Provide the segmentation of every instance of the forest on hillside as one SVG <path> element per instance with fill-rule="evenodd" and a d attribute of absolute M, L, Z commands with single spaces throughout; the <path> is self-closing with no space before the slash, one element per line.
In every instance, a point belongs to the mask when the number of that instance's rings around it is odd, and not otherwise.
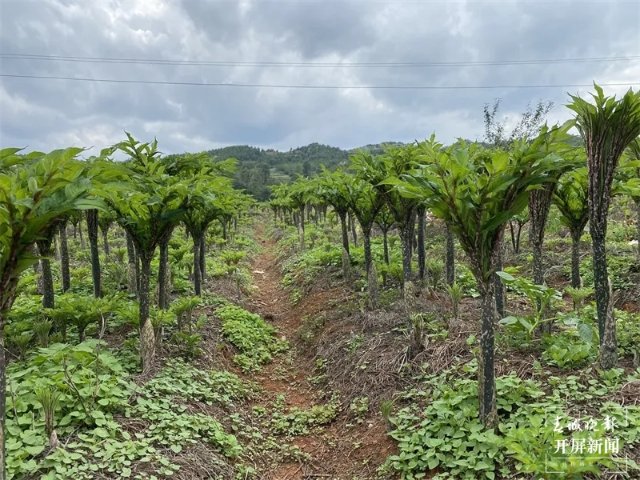
<path fill-rule="evenodd" d="M 217 158 L 235 158 L 238 162 L 238 168 L 234 177 L 234 187 L 245 190 L 259 200 L 266 200 L 270 195 L 270 185 L 285 183 L 299 176 L 307 177 L 318 173 L 323 166 L 332 169 L 340 165 L 346 165 L 350 152 L 334 147 L 313 143 L 312 144 L 283 152 L 247 146 L 232 146 L 209 151 L 208 153 Z"/>

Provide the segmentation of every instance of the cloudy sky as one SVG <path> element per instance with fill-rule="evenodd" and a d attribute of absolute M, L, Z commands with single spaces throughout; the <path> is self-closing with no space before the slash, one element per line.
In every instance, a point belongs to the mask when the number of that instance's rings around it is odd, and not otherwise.
<path fill-rule="evenodd" d="M 318 142 L 348 148 L 387 140 L 408 141 L 424 138 L 433 132 L 446 143 L 458 137 L 481 138 L 483 134 L 482 107 L 498 97 L 502 99 L 502 113 L 511 118 L 539 99 L 553 101 L 552 122 L 568 118 L 567 92 L 586 94 L 588 89 L 568 85 L 640 82 L 640 0 L 75 0 L 0 0 L 0 135 L 0 145 L 44 150 L 73 145 L 102 148 L 122 139 L 124 129 L 145 140 L 156 136 L 165 153 L 201 150 L 224 145 L 245 144 L 282 149 Z M 98 82 L 6 77 L 10 75 L 158 82 L 154 84 Z M 259 85 L 250 87 L 174 85 L 164 83 Z M 274 86 L 351 86 L 360 88 L 278 88 Z M 507 88 L 516 85 L 556 85 L 552 88 Z M 429 86 L 437 89 L 367 88 Z M 606 92 L 621 93 L 625 87 L 606 87 Z M 572 60 L 513 64 L 518 61 Z M 440 88 L 504 86 L 500 88 Z"/>

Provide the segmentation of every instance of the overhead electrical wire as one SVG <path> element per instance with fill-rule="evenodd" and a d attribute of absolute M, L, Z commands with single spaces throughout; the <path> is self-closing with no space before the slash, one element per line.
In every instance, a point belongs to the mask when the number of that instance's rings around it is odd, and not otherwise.
<path fill-rule="evenodd" d="M 624 62 L 640 61 L 640 55 L 626 56 L 558 58 L 546 59 L 465 61 L 432 61 L 358 62 L 353 61 L 335 62 L 257 61 L 207 60 L 187 60 L 165 59 L 73 56 L 15 53 L 0 53 L 0 58 L 7 60 L 26 60 L 59 62 L 122 64 L 162 65 L 177 66 L 237 67 L 293 67 L 316 68 L 418 68 L 495 66 L 579 63 Z"/>
<path fill-rule="evenodd" d="M 483 89 L 524 89 L 547 88 L 590 88 L 592 84 L 580 84 L 576 83 L 556 84 L 476 85 L 325 85 L 281 84 L 241 83 L 212 82 L 171 81 L 124 79 L 113 79 L 82 77 L 50 76 L 40 75 L 27 75 L 0 73 L 0 77 L 11 78 L 49 80 L 61 80 L 81 82 L 128 84 L 166 85 L 183 86 L 246 88 L 287 89 L 312 89 L 316 90 L 329 89 L 335 90 L 340 89 L 366 89 L 389 90 L 460 90 Z M 607 87 L 620 86 L 624 87 L 639 86 L 640 82 L 615 82 L 598 84 Z"/>
<path fill-rule="evenodd" d="M 372 4 L 398 7 L 407 6 L 428 6 L 444 4 L 468 4 L 469 0 L 251 0 L 251 3 L 260 4 L 272 4 L 279 5 L 283 4 L 310 5 L 318 3 L 325 4 L 343 5 L 350 4 Z M 528 6 L 565 4 L 574 2 L 577 0 L 518 0 L 518 3 Z M 638 0 L 579 0 L 583 4 L 602 4 L 631 5 L 638 4 Z M 474 0 L 474 4 L 506 4 L 505 0 Z M 5 3 L 41 2 L 43 0 L 1 0 Z M 224 4 L 228 3 L 237 4 L 239 0 L 209 0 L 213 3 Z"/>
<path fill-rule="evenodd" d="M 362 68 L 375 67 L 390 68 L 423 67 L 464 67 L 514 65 L 529 65 L 571 63 L 639 61 L 639 56 L 579 57 L 519 60 L 469 61 L 431 62 L 424 61 L 402 62 L 315 62 L 265 61 L 181 60 L 141 58 L 97 57 L 52 55 L 25 53 L 0 53 L 0 59 L 93 63 L 107 63 L 188 66 L 238 67 L 299 67 Z M 296 84 L 277 84 L 222 82 L 208 82 L 102 78 L 52 75 L 1 73 L 0 77 L 45 80 L 61 80 L 81 82 L 187 86 L 243 88 L 306 89 L 374 89 L 397 90 L 448 90 L 493 89 L 570 88 L 590 87 L 591 85 L 574 83 L 556 84 L 476 85 L 332 85 Z M 630 83 L 612 82 L 602 86 L 634 86 L 640 83 Z"/>

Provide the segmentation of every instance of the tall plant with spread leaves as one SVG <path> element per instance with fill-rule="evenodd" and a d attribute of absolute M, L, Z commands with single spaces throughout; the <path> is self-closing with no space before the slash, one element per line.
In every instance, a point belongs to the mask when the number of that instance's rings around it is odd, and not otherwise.
<path fill-rule="evenodd" d="M 581 288 L 580 265 L 580 239 L 583 233 L 589 217 L 588 206 L 588 175 L 586 165 L 584 167 L 565 173 L 560 179 L 554 193 L 553 202 L 561 215 L 560 219 L 563 224 L 569 229 L 572 242 L 571 284 L 573 288 Z"/>
<path fill-rule="evenodd" d="M 86 171 L 85 165 L 76 159 L 82 149 L 76 148 L 57 150 L 47 154 L 36 152 L 25 155 L 20 155 L 20 149 L 9 148 L 0 150 L 0 417 L 2 424 L 0 443 L 0 476 L 5 479 L 5 451 L 4 447 L 6 390 L 5 379 L 6 364 L 4 342 L 4 330 L 6 318 L 15 298 L 16 288 L 20 274 L 38 259 L 31 254 L 34 244 L 63 217 L 73 211 L 100 207 L 99 202 L 88 199 L 92 181 Z"/>
<path fill-rule="evenodd" d="M 287 193 L 290 203 L 290 204 L 294 211 L 294 218 L 298 221 L 296 222 L 299 232 L 301 249 L 305 249 L 305 211 L 307 206 L 312 200 L 316 193 L 316 183 L 304 177 L 300 177 L 287 187 Z"/>
<path fill-rule="evenodd" d="M 458 143 L 446 150 L 433 138 L 420 146 L 421 154 L 427 159 L 409 174 L 403 176 L 397 184 L 398 191 L 404 196 L 417 199 L 428 198 L 434 215 L 446 221 L 458 238 L 461 246 L 469 258 L 471 269 L 476 279 L 481 297 L 481 329 L 478 377 L 479 385 L 479 416 L 486 425 L 493 425 L 496 421 L 495 375 L 494 358 L 494 330 L 495 310 L 493 277 L 495 273 L 498 253 L 507 221 L 526 207 L 529 191 L 534 188 L 539 188 L 549 181 L 557 170 L 562 167 L 562 159 L 555 154 L 544 152 L 542 147 L 547 140 L 548 132 L 544 131 L 539 137 L 530 142 L 519 141 L 514 143 L 509 151 L 488 151 L 476 144 Z"/>
<path fill-rule="evenodd" d="M 350 175 L 341 170 L 337 170 L 332 172 L 324 169 L 318 179 L 319 183 L 318 196 L 332 206 L 339 218 L 341 226 L 342 247 L 349 255 L 349 241 L 347 223 L 347 216 L 350 207 L 349 203 L 347 187 L 351 179 Z"/>
<path fill-rule="evenodd" d="M 340 222 L 342 246 L 342 271 L 344 280 L 349 282 L 351 274 L 351 263 L 347 216 L 350 213 L 349 186 L 353 176 L 340 169 L 331 172 L 322 166 L 322 172 L 316 179 L 315 195 L 319 201 L 331 206 L 338 217 Z"/>
<path fill-rule="evenodd" d="M 383 256 L 385 264 L 389 265 L 390 261 L 388 245 L 388 234 L 394 224 L 394 219 L 387 205 L 383 205 L 375 219 L 375 223 L 381 231 L 383 236 Z"/>
<path fill-rule="evenodd" d="M 355 175 L 350 182 L 345 185 L 346 193 L 350 209 L 358 221 L 363 233 L 365 271 L 368 281 L 368 292 L 371 305 L 375 306 L 377 302 L 377 276 L 375 266 L 373 262 L 371 247 L 371 234 L 374 223 L 385 202 L 382 192 L 360 176 L 361 172 L 365 171 L 372 161 L 372 156 L 369 152 L 360 151 L 353 155 L 351 165 Z"/>
<path fill-rule="evenodd" d="M 103 296 L 102 282 L 102 271 L 100 262 L 98 238 L 100 222 L 104 223 L 106 219 L 111 218 L 107 222 L 113 223 L 113 216 L 105 208 L 100 211 L 97 209 L 90 209 L 85 212 L 90 251 L 90 259 L 92 275 L 93 290 L 95 298 L 99 298 Z M 108 164 L 103 160 L 113 153 L 115 147 L 109 147 L 102 150 L 98 156 L 94 156 L 87 159 L 88 168 L 93 172 L 96 173 L 95 178 L 100 180 L 94 184 L 94 193 L 95 198 L 100 198 L 100 193 L 105 181 L 107 186 L 113 181 L 118 179 L 119 170 L 114 168 L 109 168 Z"/>
<path fill-rule="evenodd" d="M 204 242 L 208 228 L 215 219 L 220 218 L 227 212 L 231 211 L 233 193 L 229 179 L 219 177 L 213 178 L 205 174 L 192 183 L 185 212 L 184 222 L 193 240 L 194 256 L 194 290 L 196 295 L 201 295 L 201 285 L 204 280 L 205 270 L 203 266 L 205 260 L 202 246 Z"/>
<path fill-rule="evenodd" d="M 226 214 L 233 213 L 233 201 L 228 197 L 237 192 L 232 191 L 230 177 L 235 170 L 237 162 L 234 158 L 216 162 L 207 152 L 195 154 L 187 154 L 170 156 L 163 159 L 163 163 L 167 166 L 167 173 L 180 177 L 189 184 L 189 190 L 184 209 L 183 222 L 192 238 L 194 259 L 193 272 L 194 290 L 196 295 L 201 295 L 202 284 L 205 279 L 206 270 L 205 265 L 206 243 L 205 239 L 208 229 L 214 220 L 223 218 Z M 165 303 L 161 308 L 167 308 Z"/>
<path fill-rule="evenodd" d="M 403 292 L 406 283 L 411 280 L 411 262 L 413 247 L 413 239 L 416 209 L 421 201 L 416 199 L 403 196 L 394 188 L 394 182 L 413 168 L 418 159 L 418 147 L 412 144 L 407 146 L 390 148 L 381 156 L 372 156 L 364 157 L 359 170 L 359 175 L 373 185 L 380 193 L 393 216 L 395 222 L 398 227 L 401 239 L 403 262 Z"/>
<path fill-rule="evenodd" d="M 186 185 L 166 173 L 166 166 L 158 160 L 159 154 L 156 141 L 149 143 L 140 143 L 127 133 L 127 141 L 120 143 L 117 148 L 130 156 L 130 160 L 120 168 L 125 169 L 128 182 L 121 189 L 105 190 L 104 196 L 107 203 L 116 214 L 118 221 L 131 237 L 140 263 L 139 282 L 139 310 L 140 350 L 143 372 L 148 372 L 153 363 L 155 355 L 155 339 L 154 330 L 149 316 L 150 296 L 151 261 L 160 242 L 168 238 L 177 224 L 182 220 L 188 192 Z"/>
<path fill-rule="evenodd" d="M 576 127 L 583 139 L 586 151 L 589 182 L 589 220 L 592 245 L 595 295 L 600 341 L 600 362 L 603 369 L 613 368 L 617 362 L 617 351 L 616 328 L 613 310 L 611 288 L 608 276 L 606 246 L 607 218 L 612 195 L 612 186 L 617 166 L 624 151 L 640 134 L 640 91 L 636 92 L 630 89 L 621 99 L 605 96 L 602 88 L 594 84 L 595 92 L 592 96 L 593 102 L 571 95 L 572 102 L 568 106 L 575 114 Z"/>
<path fill-rule="evenodd" d="M 548 216 L 552 203 L 553 195 L 557 185 L 557 181 L 564 171 L 562 170 L 555 172 L 556 178 L 551 182 L 547 183 L 541 188 L 532 190 L 529 195 L 528 209 L 530 222 L 529 231 L 529 239 L 533 255 L 533 282 L 538 285 L 542 285 L 544 281 L 543 254 L 543 246 L 545 230 Z M 570 161 L 575 158 L 574 149 L 567 144 L 559 141 L 556 137 L 554 142 L 549 142 L 543 146 L 548 152 L 554 151 L 559 155 L 566 159 L 566 170 L 570 169 L 574 164 Z M 565 125 L 565 131 L 570 128 L 571 124 L 570 122 Z"/>
<path fill-rule="evenodd" d="M 528 209 L 530 221 L 529 234 L 529 239 L 533 255 L 533 284 L 544 285 L 543 246 L 546 225 L 558 179 L 566 171 L 577 166 L 578 162 L 575 149 L 563 141 L 567 139 L 566 131 L 572 126 L 572 122 L 567 122 L 562 128 L 554 131 L 554 135 L 550 135 L 546 137 L 548 141 L 541 145 L 541 152 L 554 153 L 564 159 L 564 168 L 556 170 L 550 180 L 541 187 L 533 190 L 529 194 Z M 544 333 L 551 333 L 552 322 L 546 322 L 540 325 L 540 331 Z"/>

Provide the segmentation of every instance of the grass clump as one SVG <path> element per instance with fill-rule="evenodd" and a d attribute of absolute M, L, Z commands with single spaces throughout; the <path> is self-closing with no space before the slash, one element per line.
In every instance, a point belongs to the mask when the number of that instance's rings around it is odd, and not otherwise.
<path fill-rule="evenodd" d="M 277 338 L 275 329 L 258 315 L 234 305 L 227 305 L 216 309 L 216 315 L 221 319 L 223 336 L 238 349 L 239 353 L 235 355 L 234 360 L 244 372 L 251 372 L 259 370 L 261 366 L 270 362 L 275 354 L 288 350 L 288 343 Z"/>

